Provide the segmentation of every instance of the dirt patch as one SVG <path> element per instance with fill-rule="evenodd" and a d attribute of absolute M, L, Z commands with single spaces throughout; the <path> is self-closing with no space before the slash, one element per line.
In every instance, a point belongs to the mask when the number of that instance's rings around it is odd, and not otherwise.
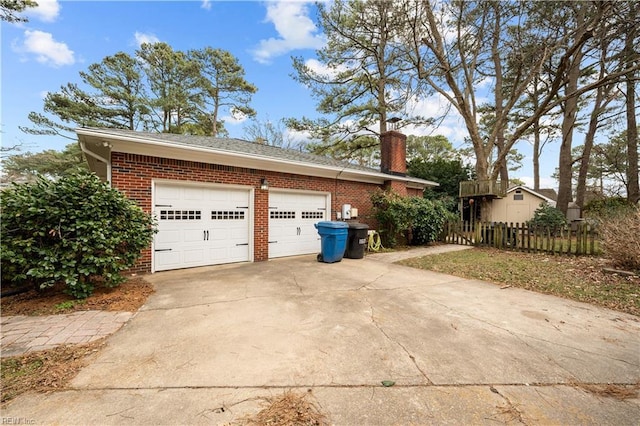
<path fill-rule="evenodd" d="M 37 315 L 47 315 L 64 314 L 78 311 L 95 310 L 118 311 L 136 312 L 146 301 L 150 294 L 154 292 L 153 286 L 141 277 L 131 277 L 119 286 L 112 288 L 97 288 L 93 294 L 86 299 L 78 300 L 62 292 L 62 287 L 55 287 L 38 292 L 34 290 L 30 290 L 24 293 L 10 296 L 6 296 L 1 299 L 1 316 L 22 315 L 32 316 Z"/>
<path fill-rule="evenodd" d="M 46 392 L 63 389 L 76 375 L 97 353 L 104 344 L 104 338 L 87 344 L 77 345 L 66 345 L 57 347 L 53 349 L 35 352 L 21 356 L 2 358 L 1 363 L 1 371 L 2 387 L 0 391 L 1 402 L 5 403 L 27 391 Z"/>
<path fill-rule="evenodd" d="M 634 399 L 639 398 L 640 382 L 633 385 L 601 384 L 587 384 L 579 383 L 573 385 L 591 393 L 600 396 L 614 398 L 619 400 Z"/>
<path fill-rule="evenodd" d="M 240 419 L 239 424 L 243 425 L 258 426 L 267 425 L 290 426 L 322 426 L 330 424 L 326 417 L 312 400 L 311 389 L 306 393 L 296 393 L 288 391 L 281 395 L 274 397 L 265 400 L 265 407 L 255 415 Z"/>

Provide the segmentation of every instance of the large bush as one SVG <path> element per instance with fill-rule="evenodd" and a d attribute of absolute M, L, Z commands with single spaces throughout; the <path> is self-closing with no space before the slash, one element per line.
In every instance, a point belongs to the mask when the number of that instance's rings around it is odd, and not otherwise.
<path fill-rule="evenodd" d="M 561 211 L 545 202 L 544 202 L 534 211 L 534 217 L 529 222 L 529 226 L 544 230 L 551 230 L 566 226 L 567 222 L 566 218 Z"/>
<path fill-rule="evenodd" d="M 599 224 L 599 229 L 602 245 L 605 255 L 609 257 L 616 266 L 633 270 L 640 271 L 640 207 L 622 210 L 620 214 L 616 215 L 608 215 L 606 219 L 601 220 Z"/>
<path fill-rule="evenodd" d="M 586 204 L 583 210 L 585 216 L 596 221 L 605 220 L 610 217 L 614 217 L 632 212 L 635 206 L 625 198 L 621 197 L 610 197 L 601 199 L 593 200 Z"/>
<path fill-rule="evenodd" d="M 375 211 L 375 216 L 384 231 L 383 235 L 385 244 L 390 247 L 397 245 L 399 236 L 404 236 L 409 244 L 422 245 L 437 240 L 447 220 L 455 219 L 455 215 L 447 210 L 444 204 L 437 200 L 430 200 L 419 197 L 401 197 L 395 193 L 379 191 L 371 196 Z"/>
<path fill-rule="evenodd" d="M 122 194 L 101 181 L 97 176 L 86 171 L 71 174 L 54 181 L 40 178 L 34 183 L 14 184 L 1 193 L 1 259 L 3 283 L 17 286 L 32 285 L 40 290 L 61 283 L 65 284 L 65 292 L 77 298 L 84 298 L 91 294 L 98 283 L 108 287 L 116 286 L 124 280 L 120 272 L 134 265 L 142 249 L 150 244 L 154 231 L 153 219 Z"/>

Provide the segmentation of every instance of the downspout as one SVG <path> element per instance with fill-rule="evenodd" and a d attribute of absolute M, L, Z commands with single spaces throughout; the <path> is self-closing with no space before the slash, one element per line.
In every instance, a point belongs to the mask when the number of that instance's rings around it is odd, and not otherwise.
<path fill-rule="evenodd" d="M 111 185 L 111 162 L 101 156 L 87 149 L 85 145 L 84 141 L 80 140 L 80 146 L 83 153 L 87 155 L 92 157 L 97 160 L 104 163 L 106 166 L 107 171 L 107 175 L 106 179 L 110 187 Z"/>

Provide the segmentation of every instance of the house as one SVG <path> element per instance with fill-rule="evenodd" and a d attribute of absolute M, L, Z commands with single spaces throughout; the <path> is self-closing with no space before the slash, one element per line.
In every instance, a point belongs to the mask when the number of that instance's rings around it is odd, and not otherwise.
<path fill-rule="evenodd" d="M 508 189 L 505 197 L 493 199 L 491 205 L 491 213 L 490 217 L 492 222 L 504 222 L 523 223 L 532 219 L 535 211 L 539 207 L 541 203 L 547 203 L 552 206 L 556 205 L 555 200 L 546 195 L 553 195 L 547 191 L 544 196 L 542 192 L 537 192 L 522 185 L 518 185 Z"/>
<path fill-rule="evenodd" d="M 379 189 L 391 189 L 402 195 L 421 195 L 425 187 L 437 186 L 435 182 L 406 176 L 406 136 L 396 131 L 385 132 L 381 137 L 381 171 L 306 153 L 235 139 L 169 134 L 147 133 L 116 129 L 78 128 L 76 132 L 91 169 L 156 218 L 159 230 L 150 248 L 143 251 L 141 259 L 134 269 L 140 273 L 227 263 L 266 260 L 272 258 L 320 252 L 320 238 L 313 224 L 322 221 L 340 219 L 342 211 L 357 213 L 360 221 L 374 227 L 370 194 Z"/>

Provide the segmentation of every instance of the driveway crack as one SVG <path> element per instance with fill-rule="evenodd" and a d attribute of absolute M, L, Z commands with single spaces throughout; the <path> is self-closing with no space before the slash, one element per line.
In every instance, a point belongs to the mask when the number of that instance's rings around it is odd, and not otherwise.
<path fill-rule="evenodd" d="M 508 397 L 504 395 L 498 390 L 495 387 L 491 386 L 488 388 L 494 393 L 498 395 L 505 401 L 505 406 L 495 407 L 499 409 L 499 414 L 501 414 L 509 417 L 505 423 L 509 423 L 515 421 L 524 425 L 528 425 L 524 418 L 523 413 Z M 492 416 L 488 419 L 493 420 Z"/>
<path fill-rule="evenodd" d="M 390 341 L 394 343 L 402 349 L 407 355 L 412 362 L 415 367 L 423 377 L 426 381 L 428 385 L 433 385 L 433 383 L 428 377 L 424 370 L 419 366 L 416 360 L 414 355 L 408 350 L 406 346 L 396 339 L 392 338 L 380 325 L 375 318 L 374 308 L 372 303 L 365 297 L 365 300 L 368 304 L 370 308 L 370 316 L 371 322 L 380 332 L 383 335 Z"/>
<path fill-rule="evenodd" d="M 304 294 L 303 290 L 298 281 L 295 274 L 292 274 L 293 280 L 298 289 L 298 290 L 301 295 L 305 295 Z"/>
<path fill-rule="evenodd" d="M 368 286 L 373 284 L 385 275 L 387 274 L 385 273 L 383 273 L 379 275 L 374 279 L 362 285 L 356 289 L 354 290 L 357 291 L 358 291 L 362 289 L 367 289 Z"/>

